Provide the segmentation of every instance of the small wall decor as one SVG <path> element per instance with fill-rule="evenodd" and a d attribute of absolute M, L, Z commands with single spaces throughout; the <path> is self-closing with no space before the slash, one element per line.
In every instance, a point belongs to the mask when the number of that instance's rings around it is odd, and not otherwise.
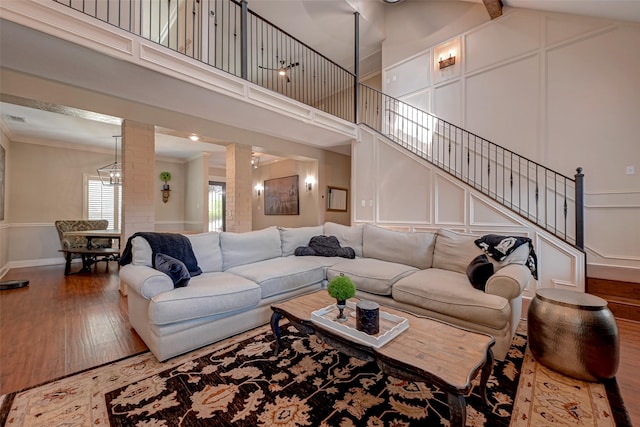
<path fill-rule="evenodd" d="M 169 198 L 170 192 L 170 186 L 167 181 L 170 181 L 172 177 L 171 173 L 167 171 L 164 171 L 160 173 L 160 179 L 164 182 L 162 190 L 161 189 L 162 195 L 162 199 L 164 203 L 167 203 Z"/>
<path fill-rule="evenodd" d="M 340 212 L 346 212 L 348 205 L 348 189 L 339 187 L 327 186 L 327 211 Z"/>
<path fill-rule="evenodd" d="M 266 180 L 264 182 L 264 211 L 265 215 L 299 215 L 299 202 L 298 175 L 292 176 Z"/>

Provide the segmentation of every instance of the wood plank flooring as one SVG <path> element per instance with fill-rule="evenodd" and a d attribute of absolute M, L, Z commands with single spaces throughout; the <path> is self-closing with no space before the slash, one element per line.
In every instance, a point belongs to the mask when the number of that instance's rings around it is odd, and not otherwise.
<path fill-rule="evenodd" d="M 138 353 L 147 349 L 145 345 L 129 325 L 125 298 L 118 292 L 119 284 L 116 264 L 111 262 L 109 272 L 105 272 L 105 263 L 97 265 L 97 272 L 77 275 L 64 276 L 64 265 L 11 270 L 2 280 L 12 280 L 25 279 L 30 281 L 29 286 L 21 289 L 0 291 L 0 394 L 21 390 L 54 379 Z M 640 425 L 640 398 L 640 323 L 617 318 L 621 341 L 621 361 L 617 377 L 621 392 L 634 425 Z"/>
<path fill-rule="evenodd" d="M 110 272 L 105 272 L 105 263 L 99 263 L 95 273 L 64 276 L 64 265 L 12 270 L 1 280 L 29 279 L 29 286 L 20 289 L 0 291 L 0 394 L 19 390 L 147 350 L 146 346 L 129 325 L 125 298 L 119 292 L 118 268 L 115 262 L 110 262 Z"/>

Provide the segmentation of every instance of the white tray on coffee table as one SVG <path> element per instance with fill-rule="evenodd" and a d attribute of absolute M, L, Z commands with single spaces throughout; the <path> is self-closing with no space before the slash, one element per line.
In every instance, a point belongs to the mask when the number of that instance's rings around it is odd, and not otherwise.
<path fill-rule="evenodd" d="M 324 308 L 315 311 L 311 313 L 311 321 L 346 336 L 360 343 L 376 348 L 380 348 L 392 340 L 409 327 L 408 319 L 380 310 L 379 313 L 379 334 L 371 335 L 356 329 L 356 303 L 347 300 L 345 311 L 347 321 L 343 322 L 339 322 L 335 320 L 338 315 L 339 311 L 335 303 Z"/>

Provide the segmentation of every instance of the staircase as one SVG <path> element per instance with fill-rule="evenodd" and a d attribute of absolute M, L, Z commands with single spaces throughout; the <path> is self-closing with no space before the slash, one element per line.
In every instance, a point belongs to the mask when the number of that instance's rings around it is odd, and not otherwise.
<path fill-rule="evenodd" d="M 604 299 L 608 302 L 608 306 L 616 318 L 628 320 L 640 323 L 640 283 L 625 282 L 594 278 L 587 278 L 586 288 L 588 293 L 598 296 Z"/>

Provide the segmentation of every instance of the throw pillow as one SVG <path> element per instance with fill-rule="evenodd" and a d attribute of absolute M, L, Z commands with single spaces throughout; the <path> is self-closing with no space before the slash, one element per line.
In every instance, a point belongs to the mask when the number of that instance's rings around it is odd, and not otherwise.
<path fill-rule="evenodd" d="M 155 256 L 155 269 L 156 269 L 168 275 L 172 280 L 175 288 L 187 286 L 191 277 L 185 264 L 181 261 L 168 255 L 157 253 Z"/>
<path fill-rule="evenodd" d="M 487 280 L 494 274 L 494 267 L 485 254 L 481 254 L 474 258 L 467 267 L 466 271 L 469 279 L 474 288 L 484 291 Z"/>

